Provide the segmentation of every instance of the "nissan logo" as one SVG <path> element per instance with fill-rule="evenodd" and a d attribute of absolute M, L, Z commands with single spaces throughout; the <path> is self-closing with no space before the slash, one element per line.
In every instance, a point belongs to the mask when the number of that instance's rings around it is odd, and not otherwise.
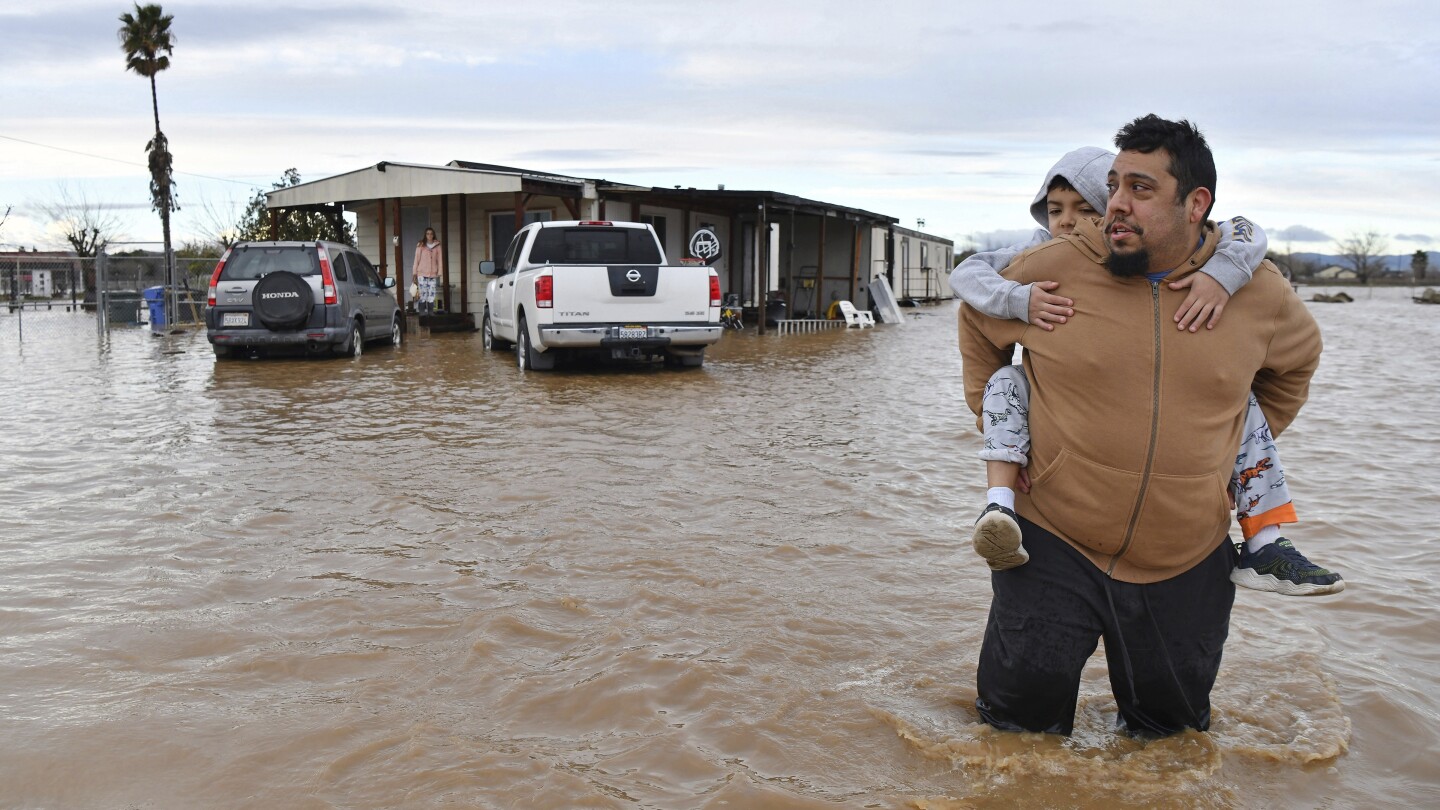
<path fill-rule="evenodd" d="M 285 298 L 298 298 L 300 297 L 298 293 L 293 291 L 282 291 L 280 292 L 265 293 L 260 296 L 262 299 Z"/>
<path fill-rule="evenodd" d="M 639 282 L 642 277 L 640 271 L 635 268 L 631 268 L 626 275 L 627 280 L 632 283 Z"/>

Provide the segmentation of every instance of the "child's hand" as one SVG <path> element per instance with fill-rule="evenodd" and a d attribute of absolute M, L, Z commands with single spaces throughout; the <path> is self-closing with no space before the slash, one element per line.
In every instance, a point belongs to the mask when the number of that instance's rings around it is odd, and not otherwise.
<path fill-rule="evenodd" d="M 1065 323 L 1073 313 L 1073 301 L 1067 298 L 1050 294 L 1049 290 L 1054 290 L 1059 286 L 1059 282 L 1046 281 L 1031 283 L 1028 316 L 1028 322 L 1050 332 L 1054 329 L 1053 323 Z"/>
<path fill-rule="evenodd" d="M 1184 330 L 1188 327 L 1192 333 L 1198 330 L 1202 321 L 1208 320 L 1205 325 L 1207 329 L 1213 329 L 1218 323 L 1224 308 L 1230 296 L 1219 282 L 1203 272 L 1195 272 L 1183 279 L 1167 284 L 1173 290 L 1189 288 L 1189 293 L 1174 316 L 1178 329 Z"/>
<path fill-rule="evenodd" d="M 1026 494 L 1029 494 L 1031 487 L 1030 477 L 1028 473 L 1028 466 L 1021 468 L 1018 473 L 1017 482 L 1019 491 Z"/>

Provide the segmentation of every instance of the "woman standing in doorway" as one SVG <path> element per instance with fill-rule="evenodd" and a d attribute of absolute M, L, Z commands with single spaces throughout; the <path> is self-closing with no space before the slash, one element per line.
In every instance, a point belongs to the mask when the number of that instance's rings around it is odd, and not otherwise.
<path fill-rule="evenodd" d="M 413 271 L 418 287 L 417 312 L 421 315 L 429 315 L 434 313 L 438 278 L 441 274 L 442 262 L 442 248 L 435 235 L 434 229 L 427 227 L 421 240 L 417 243 L 413 264 Z"/>

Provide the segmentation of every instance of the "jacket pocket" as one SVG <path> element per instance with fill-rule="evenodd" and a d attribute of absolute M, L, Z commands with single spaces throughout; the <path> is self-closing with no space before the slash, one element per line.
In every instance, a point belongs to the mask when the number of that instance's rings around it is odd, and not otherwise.
<path fill-rule="evenodd" d="M 1034 480 L 1031 499 L 1036 510 L 1063 536 L 1099 553 L 1112 554 L 1120 550 L 1138 494 L 1141 477 L 1139 473 L 1106 466 L 1077 455 L 1067 448 L 1062 450 L 1054 462 Z"/>
<path fill-rule="evenodd" d="M 1229 471 L 1217 471 L 1198 475 L 1152 475 L 1127 559 L 1137 566 L 1159 569 L 1190 565 L 1214 550 L 1214 542 L 1229 526 L 1230 514 L 1226 492 Z"/>

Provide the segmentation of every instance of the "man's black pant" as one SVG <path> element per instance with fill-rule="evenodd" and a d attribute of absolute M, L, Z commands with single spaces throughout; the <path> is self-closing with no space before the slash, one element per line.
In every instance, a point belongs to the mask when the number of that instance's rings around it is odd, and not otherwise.
<path fill-rule="evenodd" d="M 1000 729 L 1071 734 L 1082 670 L 1103 636 L 1111 683 L 1124 728 L 1143 735 L 1169 735 L 1187 728 L 1207 730 L 1210 722 L 1209 696 L 1219 668 L 1235 590 L 1228 576 L 1238 556 L 1228 538 L 1192 569 L 1168 580 L 1142 586 L 1113 580 L 1063 540 L 1022 518 L 1019 522 L 1030 561 L 1014 569 L 992 573 L 992 602 L 978 667 L 978 709 L 984 721 Z"/>

